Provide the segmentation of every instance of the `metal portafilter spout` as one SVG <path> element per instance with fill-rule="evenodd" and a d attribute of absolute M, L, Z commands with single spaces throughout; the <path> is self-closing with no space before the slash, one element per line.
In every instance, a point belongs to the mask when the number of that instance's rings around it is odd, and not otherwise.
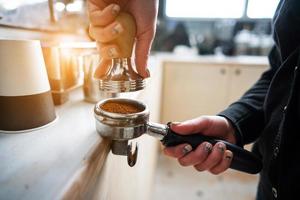
<path fill-rule="evenodd" d="M 216 138 L 204 136 L 199 133 L 184 136 L 176 133 L 171 130 L 168 125 L 149 122 L 149 111 L 146 105 L 139 101 L 131 99 L 121 98 L 114 98 L 100 101 L 95 106 L 94 110 L 96 122 L 96 126 L 97 132 L 103 137 L 111 138 L 117 145 L 112 147 L 112 153 L 119 155 L 127 155 L 128 164 L 132 166 L 136 163 L 137 155 L 137 147 L 133 153 L 131 145 L 127 146 L 128 140 L 134 139 L 146 133 L 160 140 L 162 144 L 168 147 L 184 143 L 189 143 L 195 150 L 201 143 L 206 141 L 215 144 L 220 141 L 224 143 L 227 149 L 233 152 L 234 155 L 231 164 L 230 168 L 252 174 L 258 173 L 262 168 L 262 162 L 256 155 L 238 146 Z"/>
<path fill-rule="evenodd" d="M 128 13 L 121 12 L 116 19 L 122 26 L 124 30 L 120 33 L 118 33 L 118 37 L 112 41 L 105 43 L 97 43 L 103 48 L 114 45 L 118 48 L 118 56 L 114 55 L 113 49 L 110 49 L 108 57 L 104 55 L 100 55 L 101 59 L 100 63 L 94 74 L 94 78 L 99 81 L 99 89 L 106 92 L 110 93 L 114 93 L 129 92 L 141 90 L 145 88 L 145 82 L 144 78 L 134 71 L 134 61 L 132 61 L 132 53 L 134 45 L 136 33 L 136 26 L 134 18 Z M 116 33 L 118 30 L 116 28 Z"/>

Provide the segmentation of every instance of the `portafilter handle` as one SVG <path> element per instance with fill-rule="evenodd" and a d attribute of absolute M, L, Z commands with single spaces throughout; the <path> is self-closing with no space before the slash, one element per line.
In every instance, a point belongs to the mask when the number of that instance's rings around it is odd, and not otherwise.
<path fill-rule="evenodd" d="M 180 135 L 170 129 L 169 122 L 168 125 L 159 124 L 151 122 L 147 122 L 147 134 L 155 137 L 161 140 L 162 144 L 167 147 L 175 146 L 180 144 L 187 143 L 191 145 L 194 151 L 202 142 L 208 142 L 213 145 L 218 142 L 222 142 L 226 145 L 226 149 L 230 150 L 233 154 L 233 158 L 231 163 L 230 168 L 236 170 L 252 174 L 255 174 L 261 171 L 262 167 L 262 161 L 254 154 L 236 145 L 230 143 L 226 141 L 213 137 L 205 136 L 198 133 L 187 135 Z"/>

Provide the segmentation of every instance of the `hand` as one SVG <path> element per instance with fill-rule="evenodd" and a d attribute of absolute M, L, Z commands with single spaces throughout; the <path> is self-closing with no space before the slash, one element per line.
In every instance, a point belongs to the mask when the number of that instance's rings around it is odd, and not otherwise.
<path fill-rule="evenodd" d="M 183 166 L 194 166 L 196 170 L 201 171 L 207 170 L 214 174 L 218 174 L 228 169 L 231 163 L 233 155 L 232 151 L 226 150 L 225 144 L 221 142 L 216 143 L 213 147 L 209 142 L 203 142 L 192 152 L 192 147 L 188 144 L 182 144 L 175 147 L 169 147 L 164 149 L 164 153 L 167 155 L 178 159 L 178 162 Z M 175 132 L 179 134 L 186 135 L 194 133 L 200 133 L 203 135 L 216 137 L 227 141 L 234 144 L 237 142 L 234 135 L 234 130 L 231 124 L 226 118 L 218 116 L 203 116 L 198 118 L 190 120 L 180 123 L 175 123 L 171 124 L 171 129 Z"/>
<path fill-rule="evenodd" d="M 136 43 L 135 50 L 135 61 L 137 68 L 138 73 L 145 78 L 150 76 L 149 72 L 147 69 L 147 63 L 150 51 L 151 46 L 155 33 L 158 4 L 157 0 L 88 0 L 88 9 L 90 20 L 90 34 L 97 42 L 102 43 L 106 43 L 113 40 L 118 37 L 118 34 L 122 32 L 124 29 L 121 24 L 118 24 L 115 20 L 121 10 L 130 13 L 135 18 L 137 27 Z M 118 46 L 111 44 L 109 45 L 105 45 L 102 49 L 101 44 L 99 49 L 100 53 L 103 58 L 110 58 L 118 56 Z"/>

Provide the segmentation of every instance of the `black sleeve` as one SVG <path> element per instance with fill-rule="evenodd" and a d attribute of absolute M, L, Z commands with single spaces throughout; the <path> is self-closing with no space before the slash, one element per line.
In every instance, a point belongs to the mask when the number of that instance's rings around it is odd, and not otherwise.
<path fill-rule="evenodd" d="M 240 99 L 236 102 L 232 104 L 226 109 L 217 115 L 223 116 L 228 119 L 233 125 L 236 131 L 236 136 L 238 145 L 242 146 L 245 144 L 251 143 L 257 139 L 261 133 L 264 127 L 264 110 L 263 112 L 264 101 L 267 94 L 270 83 L 277 69 L 280 65 L 280 63 L 277 48 L 273 47 L 269 55 L 269 61 L 271 68 L 264 72 L 260 78 Z"/>

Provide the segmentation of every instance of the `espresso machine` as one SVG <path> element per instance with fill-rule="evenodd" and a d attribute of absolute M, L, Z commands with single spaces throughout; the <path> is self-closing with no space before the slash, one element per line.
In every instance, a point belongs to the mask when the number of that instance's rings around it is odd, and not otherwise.
<path fill-rule="evenodd" d="M 227 149 L 232 151 L 234 155 L 230 168 L 252 174 L 258 173 L 262 167 L 261 160 L 256 156 L 250 152 L 238 146 L 216 138 L 204 136 L 200 133 L 196 133 L 186 136 L 179 135 L 171 130 L 169 125 L 154 123 L 149 121 L 150 112 L 146 104 L 136 100 L 117 97 L 119 93 L 137 91 L 145 88 L 145 81 L 133 68 L 134 64 L 131 60 L 136 32 L 136 28 L 134 18 L 129 14 L 121 12 L 116 20 L 120 22 L 125 29 L 117 39 L 113 43 L 117 44 L 121 51 L 121 57 L 109 60 L 105 59 L 100 62 L 99 66 L 94 75 L 99 84 L 99 90 L 113 95 L 116 98 L 110 98 L 99 101 L 95 106 L 94 111 L 97 132 L 103 137 L 112 140 L 111 151 L 116 155 L 127 156 L 128 166 L 134 166 L 137 160 L 138 148 L 136 144 L 133 150 L 132 143 L 128 144 L 130 140 L 137 138 L 145 134 L 152 136 L 160 140 L 165 147 L 173 146 L 184 143 L 189 143 L 195 150 L 201 143 L 206 141 L 215 144 L 221 141 L 225 144 Z M 137 108 L 138 112 L 128 113 L 110 112 L 102 108 L 107 103 L 124 104 Z"/>

